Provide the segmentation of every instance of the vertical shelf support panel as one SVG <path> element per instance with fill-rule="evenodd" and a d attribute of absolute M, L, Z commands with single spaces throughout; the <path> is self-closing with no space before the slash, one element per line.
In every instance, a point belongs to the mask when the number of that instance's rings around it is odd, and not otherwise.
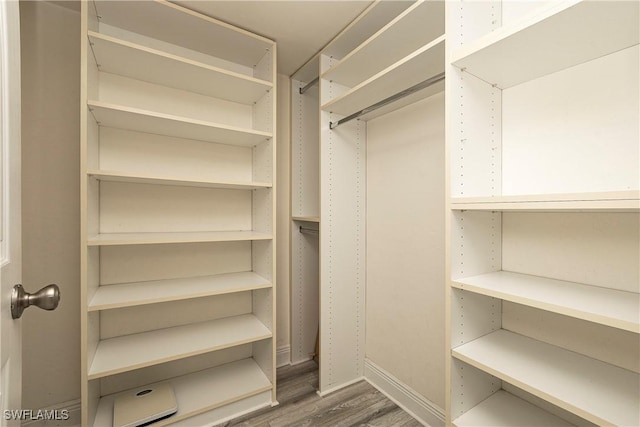
<path fill-rule="evenodd" d="M 320 394 L 325 393 L 359 379 L 363 374 L 364 351 L 365 261 L 365 239 L 366 125 L 360 121 L 354 121 L 333 130 L 329 130 L 329 122 L 340 120 L 341 116 L 324 111 L 320 113 L 321 138 L 320 142 L 321 160 L 321 207 L 322 229 L 320 240 L 321 315 L 320 338 Z M 329 99 L 335 96 L 332 91 L 337 90 L 332 82 L 320 79 L 321 99 Z M 322 57 L 321 62 L 329 61 L 329 57 Z"/>
<path fill-rule="evenodd" d="M 88 370 L 98 344 L 99 334 L 98 314 L 89 315 L 87 309 L 88 301 L 93 296 L 97 282 L 94 278 L 97 266 L 98 249 L 90 250 L 87 245 L 88 235 L 98 233 L 98 223 L 95 216 L 82 214 L 81 219 L 81 252 L 80 256 L 81 276 L 81 399 L 85 408 L 82 412 L 81 425 L 92 425 L 97 410 L 99 395 L 99 384 L 88 381 Z M 80 103 L 80 189 L 80 203 L 82 212 L 97 212 L 98 195 L 93 193 L 98 191 L 97 186 L 91 186 L 86 177 L 86 171 L 93 166 L 90 161 L 97 149 L 98 140 L 97 127 L 87 107 L 87 100 L 95 90 L 96 70 L 90 57 L 91 53 L 88 39 L 85 35 L 81 38 Z M 86 35 L 88 31 L 95 31 L 98 27 L 98 18 L 88 2 L 81 2 L 81 34 Z"/>
<path fill-rule="evenodd" d="M 450 281 L 456 278 L 501 270 L 501 212 L 458 212 L 450 210 L 452 197 L 470 197 L 481 194 L 501 195 L 501 91 L 465 72 L 454 67 L 446 61 L 447 124 L 446 129 L 447 212 L 445 221 L 447 259 L 446 264 L 446 389 L 445 393 L 447 424 L 491 395 L 501 388 L 501 381 L 451 357 L 451 349 L 501 328 L 501 300 L 480 296 L 451 288 Z M 492 31 L 501 25 L 501 1 L 479 2 L 452 1 L 446 3 L 446 59 L 455 50 L 474 38 Z M 487 19 L 476 19 L 479 15 Z"/>
<path fill-rule="evenodd" d="M 269 233 L 275 238 L 276 234 L 276 140 L 276 110 L 277 76 L 276 69 L 277 53 L 275 44 L 265 52 L 263 59 L 254 67 L 254 77 L 273 82 L 273 88 L 254 105 L 253 110 L 254 128 L 273 133 L 271 140 L 253 147 L 253 177 L 254 181 L 272 182 L 272 189 L 253 190 L 253 229 Z M 276 306 L 276 278 L 275 239 L 267 241 L 256 241 L 252 243 L 252 254 L 254 271 L 271 282 L 273 286 L 269 289 L 253 291 L 252 296 L 253 313 L 272 331 L 272 339 L 253 343 L 253 354 L 255 360 L 272 384 L 271 397 L 272 405 L 276 404 Z"/>

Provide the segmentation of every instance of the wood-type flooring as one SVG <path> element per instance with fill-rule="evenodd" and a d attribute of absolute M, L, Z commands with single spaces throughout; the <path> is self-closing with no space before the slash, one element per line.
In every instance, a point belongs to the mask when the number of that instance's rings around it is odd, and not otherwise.
<path fill-rule="evenodd" d="M 222 424 L 218 427 L 303 427 L 307 426 L 328 427 L 367 426 L 374 427 L 418 427 L 422 425 L 367 382 L 361 381 L 323 397 L 316 393 L 318 385 L 318 367 L 314 360 L 297 365 L 279 368 L 277 374 L 277 399 L 280 404 L 276 407 L 263 409 Z"/>

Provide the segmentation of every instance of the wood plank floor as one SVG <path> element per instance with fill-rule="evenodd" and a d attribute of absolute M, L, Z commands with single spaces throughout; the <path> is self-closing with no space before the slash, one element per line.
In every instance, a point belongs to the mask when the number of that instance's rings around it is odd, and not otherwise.
<path fill-rule="evenodd" d="M 417 427 L 422 425 L 367 382 L 362 381 L 335 392 L 323 398 L 316 393 L 318 385 L 318 368 L 315 362 L 311 361 L 294 366 L 286 366 L 277 370 L 277 397 L 280 404 L 273 408 L 267 408 L 220 425 L 226 427 L 238 426 L 247 427 L 288 427 L 311 426 L 334 427 L 360 426 L 383 427 Z"/>

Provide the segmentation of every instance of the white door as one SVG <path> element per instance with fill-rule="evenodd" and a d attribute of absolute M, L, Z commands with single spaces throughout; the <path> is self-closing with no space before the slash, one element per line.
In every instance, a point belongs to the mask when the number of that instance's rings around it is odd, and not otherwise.
<path fill-rule="evenodd" d="M 11 410 L 21 410 L 21 321 L 12 319 L 10 305 L 11 294 L 13 286 L 21 283 L 21 242 L 20 143 L 20 114 L 21 110 L 20 87 L 20 57 L 19 2 L 12 0 L 0 0 L 0 182 L 0 368 L 0 425 L 20 425 L 16 420 L 11 421 Z"/>

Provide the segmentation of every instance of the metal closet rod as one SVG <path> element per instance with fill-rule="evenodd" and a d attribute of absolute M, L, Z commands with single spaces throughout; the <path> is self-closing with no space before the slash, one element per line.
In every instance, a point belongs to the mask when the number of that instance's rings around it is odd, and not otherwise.
<path fill-rule="evenodd" d="M 299 226 L 299 232 L 305 234 L 311 234 L 315 235 L 319 234 L 319 230 L 312 229 L 310 228 L 306 228 L 302 226 Z"/>
<path fill-rule="evenodd" d="M 366 114 L 376 110 L 384 106 L 418 91 L 433 85 L 445 79 L 445 73 L 443 72 L 415 85 L 380 101 L 366 108 L 341 119 L 336 122 L 329 122 L 329 128 L 334 129 L 338 126 Z"/>
<path fill-rule="evenodd" d="M 304 94 L 307 90 L 319 82 L 319 77 L 317 77 L 303 87 L 298 89 L 300 94 Z"/>

